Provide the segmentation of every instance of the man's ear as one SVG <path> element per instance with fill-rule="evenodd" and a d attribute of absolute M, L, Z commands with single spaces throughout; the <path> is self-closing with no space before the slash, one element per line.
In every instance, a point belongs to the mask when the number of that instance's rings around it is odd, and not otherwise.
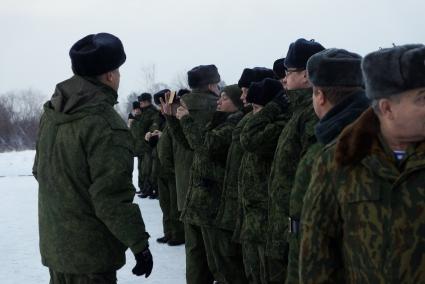
<path fill-rule="evenodd" d="M 316 96 L 315 98 L 318 104 L 321 106 L 325 105 L 327 101 L 327 99 L 323 91 L 322 91 L 319 87 L 314 95 Z"/>
<path fill-rule="evenodd" d="M 394 119 L 394 115 L 392 107 L 392 103 L 390 100 L 386 99 L 381 99 L 380 101 L 379 99 L 378 105 L 381 115 L 390 119 Z"/>
<path fill-rule="evenodd" d="M 112 71 L 108 72 L 104 75 L 106 75 L 105 78 L 107 82 L 111 82 L 113 81 L 113 77 L 114 75 Z"/>

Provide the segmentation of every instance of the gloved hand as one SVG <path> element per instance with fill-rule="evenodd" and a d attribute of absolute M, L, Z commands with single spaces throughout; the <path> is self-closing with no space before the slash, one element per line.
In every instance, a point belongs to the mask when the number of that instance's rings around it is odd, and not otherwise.
<path fill-rule="evenodd" d="M 136 263 L 135 267 L 132 270 L 133 274 L 140 276 L 144 274 L 146 279 L 151 273 L 153 266 L 153 262 L 152 255 L 148 247 L 146 247 L 143 251 L 138 253 L 135 255 Z"/>
<path fill-rule="evenodd" d="M 289 99 L 285 92 L 283 91 L 281 92 L 280 92 L 274 97 L 272 101 L 279 105 L 283 113 L 284 112 L 287 110 L 287 109 L 289 105 Z"/>

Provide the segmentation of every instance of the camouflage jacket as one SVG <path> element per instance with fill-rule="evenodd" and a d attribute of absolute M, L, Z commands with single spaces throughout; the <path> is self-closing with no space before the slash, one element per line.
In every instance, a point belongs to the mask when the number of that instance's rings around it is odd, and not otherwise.
<path fill-rule="evenodd" d="M 275 102 L 270 102 L 260 111 L 252 116 L 246 123 L 241 133 L 240 138 L 241 145 L 244 151 L 238 176 L 238 184 L 241 202 L 241 227 L 239 240 L 242 241 L 265 243 L 267 226 L 268 200 L 267 184 L 273 158 L 279 135 L 290 116 L 289 112 L 282 113 L 281 109 Z M 235 240 L 239 239 L 236 236 Z"/>
<path fill-rule="evenodd" d="M 178 211 L 183 211 L 184 204 L 186 200 L 187 191 L 189 187 L 190 171 L 192 165 L 194 150 L 189 144 L 182 129 L 181 124 L 174 116 L 166 116 L 167 124 L 170 130 L 174 145 L 174 164 L 176 180 L 176 184 L 178 207 Z M 189 110 L 190 115 L 197 124 L 206 125 L 211 119 L 217 107 L 217 103 L 218 97 L 214 94 L 210 92 L 205 92 L 193 91 L 190 93 L 185 95 L 183 100 Z"/>
<path fill-rule="evenodd" d="M 156 148 L 158 155 L 157 155 L 159 163 L 158 164 L 159 172 L 159 176 L 165 178 L 175 179 L 174 160 L 174 152 L 175 152 L 173 143 L 170 131 L 168 126 L 165 126 L 160 137 Z"/>
<path fill-rule="evenodd" d="M 196 123 L 190 115 L 186 116 L 181 119 L 181 123 L 183 130 L 191 148 L 194 149 L 194 154 L 188 193 L 187 193 L 185 205 L 182 214 L 182 218 L 186 221 L 192 224 L 207 226 L 213 225 L 217 213 L 221 198 L 226 162 L 227 152 L 232 140 L 232 131 L 242 117 L 242 113 L 238 112 L 232 114 L 220 112 L 216 112 L 211 122 L 207 126 Z"/>
<path fill-rule="evenodd" d="M 268 188 L 269 195 L 268 204 L 269 211 L 268 222 L 266 254 L 274 258 L 286 260 L 288 247 L 287 242 L 287 233 L 289 213 L 289 199 L 296 171 L 298 164 L 310 146 L 316 142 L 314 131 L 314 127 L 318 120 L 313 109 L 312 100 L 312 89 L 305 89 L 301 90 L 287 91 L 292 107 L 292 116 L 281 133 L 275 153 L 270 176 Z"/>
<path fill-rule="evenodd" d="M 358 120 L 343 131 L 336 144 L 324 151 L 315 164 L 310 185 L 305 197 L 302 218 L 302 236 L 300 250 L 300 274 L 302 283 L 421 283 L 425 278 L 425 235 L 423 231 L 425 227 L 425 181 L 425 141 L 408 148 L 405 158 L 401 162 L 397 162 L 392 151 L 380 136 L 379 120 L 370 108 Z M 343 281 L 335 276 L 343 274 Z"/>
<path fill-rule="evenodd" d="M 318 142 L 312 145 L 299 163 L 295 177 L 293 187 L 290 196 L 290 204 L 289 208 L 291 220 L 288 229 L 291 228 L 288 237 L 289 248 L 288 263 L 288 270 L 286 283 L 299 283 L 299 275 L 298 262 L 300 234 L 299 227 L 304 197 L 310 182 L 313 165 L 324 147 L 334 141 L 344 128 L 358 118 L 369 106 L 369 102 L 365 95 L 364 91 L 360 91 L 352 94 L 331 109 L 326 114 L 315 127 L 315 132 Z"/>
<path fill-rule="evenodd" d="M 151 151 L 151 148 L 147 147 L 148 146 L 145 142 L 144 138 L 146 133 L 153 130 L 160 129 L 161 123 L 161 118 L 160 113 L 153 105 L 147 106 L 149 107 L 142 108 L 142 112 L 139 118 L 134 121 L 133 122 L 130 127 L 130 130 L 135 140 L 135 150 L 137 156 L 142 156 L 147 151 Z"/>
<path fill-rule="evenodd" d="M 238 123 L 232 133 L 232 141 L 228 151 L 222 195 L 215 223 L 218 228 L 234 231 L 236 227 L 238 237 L 240 233 L 240 224 L 241 218 L 237 218 L 241 212 L 240 203 L 238 197 L 238 174 L 241 161 L 244 151 L 242 148 L 240 141 L 240 135 L 246 123 L 252 115 L 252 112 L 248 112 Z M 237 220 L 239 221 L 238 225 L 236 224 Z"/>
<path fill-rule="evenodd" d="M 136 254 L 146 247 L 148 238 L 138 205 L 132 203 L 135 192 L 132 182 L 133 162 L 133 141 L 125 123 L 113 108 L 117 98 L 117 92 L 95 80 L 75 76 L 58 84 L 52 99 L 45 104 L 40 126 L 33 172 L 39 184 L 39 220 L 40 250 L 43 264 L 56 271 L 67 273 L 98 273 L 117 270 L 125 264 L 125 252 L 128 246 Z"/>

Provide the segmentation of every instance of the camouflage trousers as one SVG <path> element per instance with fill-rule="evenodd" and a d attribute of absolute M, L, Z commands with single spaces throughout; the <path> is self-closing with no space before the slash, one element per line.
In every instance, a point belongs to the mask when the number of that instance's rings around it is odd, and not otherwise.
<path fill-rule="evenodd" d="M 212 284 L 214 281 L 213 271 L 211 271 L 210 265 L 214 268 L 213 263 L 208 263 L 207 255 L 201 229 L 199 226 L 190 224 L 185 222 L 184 224 L 185 232 L 185 241 L 186 263 L 186 284 Z"/>
<path fill-rule="evenodd" d="M 216 272 L 214 274 L 215 278 L 219 283 L 234 284 L 244 284 L 248 282 L 245 276 L 242 257 L 242 250 L 240 244 L 232 242 L 232 232 L 212 227 L 202 227 L 202 233 L 207 253 L 208 263 L 211 267 L 213 262 L 213 268 Z"/>
<path fill-rule="evenodd" d="M 174 177 L 164 178 L 158 178 L 159 200 L 160 205 L 163 215 L 163 227 L 164 235 L 169 239 L 179 241 L 184 240 L 184 226 L 180 219 L 180 213 L 177 207 L 177 195 Z"/>
<path fill-rule="evenodd" d="M 300 238 L 299 234 L 291 233 L 288 238 L 289 245 L 288 262 L 287 278 L 286 283 L 288 284 L 295 283 L 299 283 L 299 273 L 298 264 Z"/>
<path fill-rule="evenodd" d="M 103 273 L 95 274 L 72 274 L 57 272 L 49 269 L 50 277 L 50 284 L 113 284 L 117 283 L 116 272 Z"/>
<path fill-rule="evenodd" d="M 286 262 L 279 259 L 274 259 L 270 257 L 265 254 L 265 249 L 266 245 L 252 242 L 242 241 L 242 247 L 243 259 L 246 275 L 248 279 L 247 283 L 254 284 L 264 284 L 285 283 L 286 273 Z"/>

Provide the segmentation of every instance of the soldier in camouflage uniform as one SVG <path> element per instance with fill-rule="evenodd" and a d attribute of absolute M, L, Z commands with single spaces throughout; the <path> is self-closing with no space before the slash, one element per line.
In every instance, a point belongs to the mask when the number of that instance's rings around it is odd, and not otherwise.
<path fill-rule="evenodd" d="M 125 264 L 125 251 L 129 247 L 135 255 L 137 263 L 133 270 L 136 275 L 149 275 L 152 269 L 152 257 L 148 247 L 148 235 L 138 206 L 132 203 L 135 192 L 132 182 L 134 142 L 125 123 L 112 106 L 117 103 L 117 91 L 120 77 L 118 68 L 126 59 L 121 41 L 111 34 L 101 33 L 87 36 L 73 45 L 70 51 L 72 66 L 75 76 L 58 84 L 52 98 L 44 105 L 36 151 L 33 173 L 39 184 L 39 222 L 40 248 L 42 263 L 49 268 L 52 283 L 116 283 L 116 271 Z"/>
<path fill-rule="evenodd" d="M 326 148 L 315 164 L 310 185 L 306 194 L 302 215 L 302 236 L 300 250 L 300 283 L 422 283 L 425 278 L 425 235 L 423 231 L 425 227 L 425 81 L 425 46 L 417 44 L 401 46 L 380 50 L 366 55 L 361 64 L 366 84 L 366 94 L 372 101 L 372 106 L 357 120 L 343 131 L 335 144 Z M 341 274 L 344 279 L 338 279 Z"/>
<path fill-rule="evenodd" d="M 192 89 L 191 93 L 185 95 L 181 100 L 181 104 L 174 117 L 170 106 L 164 102 L 162 106 L 166 115 L 168 125 L 172 134 L 173 140 L 185 147 L 188 154 L 187 164 L 179 164 L 183 167 L 191 169 L 189 182 L 189 187 L 182 210 L 182 214 L 181 218 L 185 225 L 186 272 L 187 283 L 213 283 L 214 279 L 213 273 L 217 276 L 217 270 L 214 263 L 208 262 L 205 246 L 202 235 L 200 219 L 195 217 L 204 217 L 191 215 L 188 200 L 193 193 L 190 189 L 194 187 L 193 178 L 193 164 L 195 152 L 194 144 L 189 143 L 191 137 L 187 137 L 183 131 L 183 122 L 178 120 L 187 112 L 190 114 L 190 119 L 194 121 L 197 125 L 207 125 L 212 119 L 217 106 L 218 94 L 219 94 L 218 85 L 220 81 L 220 76 L 217 69 L 214 65 L 201 65 L 191 69 L 188 73 L 188 81 L 189 85 Z"/>
<path fill-rule="evenodd" d="M 274 74 L 272 70 L 262 67 L 256 67 L 252 68 L 246 68 L 244 69 L 238 82 L 238 86 L 242 92 L 240 99 L 242 100 L 244 117 L 237 124 L 232 133 L 232 142 L 229 149 L 226 164 L 224 183 L 222 196 L 215 224 L 219 228 L 233 232 L 232 240 L 236 243 L 240 244 L 241 211 L 241 199 L 238 193 L 238 175 L 241 161 L 244 151 L 242 148 L 240 141 L 240 135 L 245 124 L 252 115 L 252 105 L 246 101 L 247 93 L 252 82 L 259 82 L 266 78 L 273 78 Z M 239 255 L 243 254 L 239 245 Z"/>
<path fill-rule="evenodd" d="M 312 166 L 318 155 L 325 146 L 335 140 L 339 134 L 347 125 L 351 123 L 364 111 L 368 108 L 369 102 L 362 88 L 363 83 L 362 74 L 360 67 L 361 59 L 359 55 L 340 49 L 328 49 L 314 55 L 308 60 L 307 67 L 308 77 L 313 86 L 313 106 L 316 114 L 320 120 L 315 127 L 315 134 L 318 142 L 312 145 L 308 150 L 299 164 L 290 197 L 290 215 L 288 239 L 289 246 L 288 267 L 288 273 L 286 283 L 299 283 L 299 272 L 298 267 L 299 245 L 300 235 L 299 226 L 304 196 L 309 184 L 312 170 Z"/>
<path fill-rule="evenodd" d="M 266 79 L 260 82 L 251 84 L 246 99 L 248 103 L 253 103 L 253 114 L 245 124 L 240 135 L 240 140 L 244 153 L 242 157 L 238 181 L 239 192 L 241 200 L 241 224 L 239 240 L 241 241 L 245 270 L 249 283 L 267 283 L 265 248 L 265 238 L 267 226 L 267 203 L 268 199 L 267 188 L 267 183 L 271 165 L 278 137 L 289 117 L 286 112 L 287 108 L 287 100 L 281 83 L 273 79 Z"/>
<path fill-rule="evenodd" d="M 138 184 L 142 193 L 138 197 L 145 198 L 153 194 L 154 189 L 157 187 L 156 182 L 152 180 L 153 154 L 152 148 L 146 143 L 145 139 L 146 133 L 159 129 L 161 123 L 160 118 L 160 113 L 152 103 L 152 95 L 148 93 L 143 93 L 138 97 L 141 107 L 141 115 L 139 120 L 132 124 L 131 130 L 134 136 L 136 145 L 136 149 L 138 157 L 138 165 L 139 175 Z"/>
<path fill-rule="evenodd" d="M 129 113 L 127 123 L 127 127 L 128 125 L 129 129 L 134 121 L 139 119 L 141 114 L 140 104 L 138 101 L 134 101 L 132 104 L 132 111 Z"/>
<path fill-rule="evenodd" d="M 286 76 L 284 82 L 290 102 L 291 108 L 291 117 L 280 134 L 272 165 L 268 188 L 269 194 L 268 210 L 269 208 L 268 223 L 266 252 L 269 258 L 268 275 L 270 282 L 281 283 L 285 281 L 286 277 L 288 250 L 287 234 L 289 211 L 289 199 L 296 170 L 299 162 L 310 146 L 316 142 L 314 131 L 314 127 L 317 122 L 317 118 L 314 112 L 312 104 L 312 91 L 311 86 L 307 78 L 306 67 L 307 61 L 310 56 L 324 49 L 320 44 L 313 41 L 308 41 L 304 39 L 299 39 L 290 45 L 285 61 L 285 65 L 287 68 Z"/>
<path fill-rule="evenodd" d="M 164 236 L 157 239 L 157 242 L 162 243 L 167 243 L 172 246 L 179 245 L 184 243 L 184 230 L 183 223 L 179 220 L 180 214 L 177 207 L 177 197 L 174 164 L 174 156 L 175 148 L 168 125 L 167 127 L 166 125 L 162 132 L 158 131 L 153 133 L 153 137 L 158 136 L 159 140 L 156 148 L 158 160 L 158 179 L 159 201 L 163 216 L 163 226 Z M 159 92 L 154 95 L 154 100 L 157 105 L 160 105 L 161 97 L 164 101 L 166 94 L 170 92 L 170 90 L 166 89 Z M 174 107 L 179 106 L 179 100 L 176 96 L 173 103 Z"/>

